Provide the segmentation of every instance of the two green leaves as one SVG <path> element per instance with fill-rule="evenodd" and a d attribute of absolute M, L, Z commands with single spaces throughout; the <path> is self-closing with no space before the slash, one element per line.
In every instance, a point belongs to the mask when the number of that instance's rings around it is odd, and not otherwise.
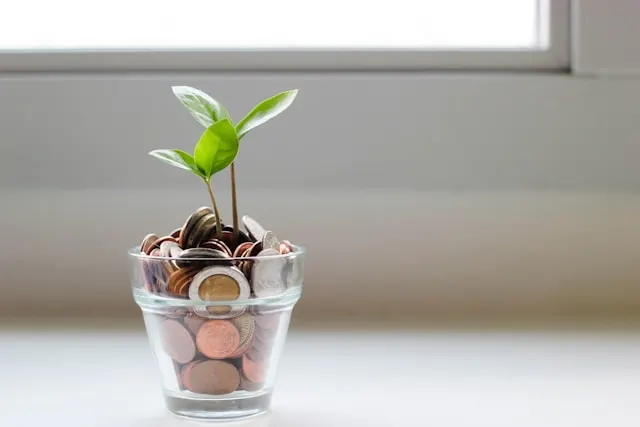
<path fill-rule="evenodd" d="M 237 136 L 234 127 L 228 119 L 224 119 L 213 124 L 204 131 L 195 147 L 193 156 L 179 149 L 162 149 L 151 151 L 149 154 L 168 164 L 187 170 L 191 171 L 202 178 L 207 181 L 216 173 L 226 168 L 235 158 L 237 154 L 239 145 Z"/>
<path fill-rule="evenodd" d="M 236 126 L 232 123 L 229 113 L 225 107 L 207 94 L 195 88 L 184 86 L 176 86 L 172 88 L 175 95 L 191 114 L 205 129 L 195 147 L 193 155 L 177 149 L 163 149 L 151 151 L 149 154 L 170 165 L 191 171 L 208 182 L 214 174 L 228 167 L 236 158 L 239 148 L 239 140 L 253 129 L 265 123 L 285 110 L 293 103 L 298 91 L 293 90 L 280 93 L 257 104 Z"/>

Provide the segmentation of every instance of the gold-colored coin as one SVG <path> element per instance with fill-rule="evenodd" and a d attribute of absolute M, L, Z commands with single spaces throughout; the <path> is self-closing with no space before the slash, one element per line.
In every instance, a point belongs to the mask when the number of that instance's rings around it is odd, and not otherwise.
<path fill-rule="evenodd" d="M 201 283 L 198 289 L 198 295 L 200 299 L 207 301 L 216 301 L 233 300 L 237 299 L 240 293 L 239 284 L 229 276 L 219 274 L 217 275 L 209 276 Z M 225 314 L 229 312 L 232 307 L 226 306 L 208 306 L 208 311 L 213 314 Z"/>
<path fill-rule="evenodd" d="M 249 283 L 240 270 L 234 267 L 216 266 L 212 266 L 204 269 L 195 276 L 189 289 L 189 296 L 191 300 L 208 301 L 231 301 L 249 298 L 251 292 Z M 237 310 L 225 305 L 211 305 L 205 308 L 206 313 L 220 315 L 225 315 Z"/>
<path fill-rule="evenodd" d="M 198 291 L 198 295 L 201 300 L 212 301 L 233 300 L 237 299 L 240 293 L 239 284 L 230 276 L 221 274 L 218 274 L 207 277 L 200 285 Z"/>

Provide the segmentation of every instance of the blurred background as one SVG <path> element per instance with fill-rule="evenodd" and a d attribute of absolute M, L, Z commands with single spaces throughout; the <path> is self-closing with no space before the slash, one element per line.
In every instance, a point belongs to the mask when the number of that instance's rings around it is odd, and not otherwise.
<path fill-rule="evenodd" d="M 571 8 L 568 1 L 513 0 L 404 2 L 393 8 L 355 1 L 304 7 L 283 0 L 253 5 L 240 24 L 220 17 L 216 5 L 197 1 L 159 5 L 141 1 L 126 5 L 127 14 L 114 4 L 81 3 L 70 0 L 53 4 L 33 1 L 5 6 L 0 27 L 0 126 L 3 148 L 0 164 L 3 244 L 0 258 L 3 292 L 0 308 L 7 315 L 27 314 L 133 316 L 138 312 L 130 296 L 126 251 L 148 233 L 166 234 L 181 224 L 194 207 L 208 204 L 206 189 L 191 174 L 164 166 L 146 154 L 154 148 L 192 148 L 202 130 L 171 94 L 171 85 L 197 86 L 225 104 L 236 121 L 260 100 L 286 89 L 301 89 L 292 109 L 244 139 L 237 166 L 240 213 L 254 216 L 280 236 L 309 248 L 305 293 L 296 316 L 318 319 L 363 317 L 616 316 L 633 315 L 640 306 L 640 244 L 633 231 L 638 227 L 640 171 L 637 167 L 640 111 L 636 105 L 640 89 L 634 74 L 640 64 L 639 49 L 632 39 L 636 5 L 585 1 Z M 230 216 L 227 173 L 214 181 L 225 218 Z M 215 31 L 191 18 L 194 14 L 215 16 Z M 237 3 L 223 13 L 238 14 L 250 5 Z M 29 13 L 36 5 L 42 11 L 36 18 Z"/>
<path fill-rule="evenodd" d="M 308 248 L 303 296 L 294 313 L 293 325 L 311 344 L 304 328 L 334 331 L 317 338 L 338 342 L 339 333 L 401 333 L 440 330 L 508 330 L 529 324 L 544 331 L 606 329 L 606 334 L 570 349 L 551 341 L 549 351 L 562 350 L 566 361 L 625 330 L 625 341 L 592 366 L 618 362 L 630 369 L 620 376 L 640 379 L 627 351 L 637 348 L 636 326 L 640 305 L 640 241 L 635 234 L 640 225 L 640 46 L 640 7 L 635 1 L 565 0 L 397 0 L 393 3 L 351 1 L 297 2 L 283 0 L 219 3 L 190 0 L 179 2 L 124 1 L 96 2 L 23 0 L 0 6 L 0 223 L 1 321 L 9 341 L 33 343 L 38 330 L 73 327 L 142 330 L 140 314 L 131 296 L 127 251 L 149 233 L 168 234 L 196 208 L 209 203 L 205 187 L 192 175 L 154 160 L 146 153 L 157 148 L 192 149 L 202 130 L 170 92 L 173 85 L 195 86 L 222 102 L 237 121 L 257 102 L 280 91 L 297 88 L 301 91 L 290 109 L 243 140 L 236 165 L 240 214 L 249 214 L 283 238 Z M 224 218 L 230 218 L 231 206 L 226 173 L 214 181 Z M 455 348 L 473 347 L 479 338 L 456 335 Z M 520 337 L 500 343 L 510 350 Z"/>

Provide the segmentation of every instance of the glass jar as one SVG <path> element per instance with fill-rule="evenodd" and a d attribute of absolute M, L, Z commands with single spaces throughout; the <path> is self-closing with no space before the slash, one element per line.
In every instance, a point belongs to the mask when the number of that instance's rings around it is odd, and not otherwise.
<path fill-rule="evenodd" d="M 296 246 L 292 252 L 282 255 L 218 259 L 204 258 L 176 258 L 146 255 L 135 248 L 129 251 L 132 262 L 132 285 L 134 298 L 142 311 L 149 342 L 159 368 L 167 409 L 180 416 L 202 419 L 232 419 L 260 414 L 269 408 L 279 361 L 287 335 L 292 310 L 302 293 L 304 249 Z"/>

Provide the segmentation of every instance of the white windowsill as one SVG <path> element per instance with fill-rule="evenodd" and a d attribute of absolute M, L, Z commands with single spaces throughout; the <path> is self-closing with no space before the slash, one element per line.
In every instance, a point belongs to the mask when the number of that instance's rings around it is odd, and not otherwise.
<path fill-rule="evenodd" d="M 271 414 L 243 424 L 249 426 L 423 426 L 427 425 L 468 426 L 593 426 L 614 425 L 618 427 L 637 425 L 637 397 L 640 392 L 640 373 L 636 358 L 640 351 L 640 335 L 637 331 L 577 332 L 542 331 L 464 332 L 447 330 L 426 332 L 408 331 L 333 332 L 317 330 L 291 332 L 280 368 Z M 0 332 L 3 349 L 0 358 L 4 372 L 0 387 L 0 398 L 4 409 L 0 413 L 0 426 L 38 426 L 151 427 L 180 426 L 186 423 L 165 413 L 157 375 L 145 336 L 138 329 L 128 332 L 103 330 L 35 332 L 24 330 Z"/>

